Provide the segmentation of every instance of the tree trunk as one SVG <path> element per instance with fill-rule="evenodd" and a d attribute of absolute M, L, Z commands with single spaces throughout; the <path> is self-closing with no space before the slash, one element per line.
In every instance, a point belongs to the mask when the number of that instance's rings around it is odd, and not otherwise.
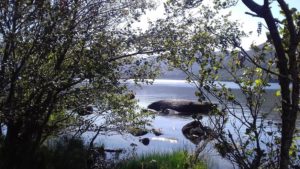
<path fill-rule="evenodd" d="M 294 113 L 291 108 L 291 99 L 290 97 L 291 93 L 289 89 L 290 83 L 288 65 L 287 57 L 284 49 L 282 44 L 282 40 L 281 39 L 274 19 L 269 8 L 264 10 L 268 12 L 266 12 L 264 18 L 268 26 L 275 48 L 278 60 L 277 66 L 279 70 L 279 72 L 281 76 L 279 76 L 279 82 L 281 89 L 281 95 L 282 121 L 281 142 L 280 165 L 280 169 L 287 169 L 289 165 L 290 161 L 289 155 L 289 151 L 292 141 L 295 127 L 295 123 L 296 119 L 293 119 Z"/>
<path fill-rule="evenodd" d="M 32 133 L 28 135 L 24 136 L 23 133 L 19 132 L 22 130 L 16 125 L 8 125 L 7 130 L 7 134 L 4 142 L 3 151 L 2 156 L 3 154 L 2 160 L 3 160 L 0 164 L 0 168 L 3 169 L 35 169 L 37 166 L 37 162 L 35 156 L 37 146 L 35 141 L 32 137 Z"/>
<path fill-rule="evenodd" d="M 297 112 L 299 111 L 299 74 L 299 68 L 297 64 L 296 49 L 298 45 L 298 40 L 292 35 L 296 35 L 295 31 L 294 33 L 292 18 L 290 15 L 288 7 L 283 0 L 280 2 L 281 8 L 284 8 L 287 16 L 292 21 L 287 25 L 289 32 L 291 37 L 289 47 L 289 51 L 287 54 L 283 46 L 283 43 L 277 28 L 275 19 L 272 15 L 269 4 L 269 1 L 265 0 L 263 5 L 259 5 L 252 0 L 242 0 L 245 5 L 252 11 L 256 13 L 259 17 L 263 18 L 266 22 L 275 48 L 278 61 L 277 63 L 277 67 L 281 76 L 279 76 L 279 83 L 281 88 L 281 92 L 282 102 L 281 100 L 282 114 L 281 148 L 280 157 L 280 169 L 287 169 L 290 164 L 290 159 L 289 152 L 293 139 L 293 138 L 297 116 Z M 292 91 L 290 92 L 289 86 L 292 82 Z M 289 57 L 289 60 L 286 58 Z"/>
<path fill-rule="evenodd" d="M 280 168 L 283 169 L 287 168 L 290 164 L 289 153 L 290 147 L 293 141 L 293 139 L 296 123 L 297 115 L 299 108 L 299 87 L 299 79 L 298 75 L 299 69 L 297 65 L 295 53 L 297 52 L 295 51 L 289 55 L 289 58 L 293 61 L 290 61 L 290 70 L 291 76 L 293 80 L 292 82 L 291 103 L 292 104 L 288 105 L 290 110 L 289 112 L 283 112 L 282 117 L 282 123 L 283 121 L 282 130 L 282 138 L 280 162 Z"/>

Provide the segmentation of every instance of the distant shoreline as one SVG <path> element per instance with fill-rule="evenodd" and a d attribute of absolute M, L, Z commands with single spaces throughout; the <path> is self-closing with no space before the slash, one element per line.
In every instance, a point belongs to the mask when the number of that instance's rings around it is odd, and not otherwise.
<path fill-rule="evenodd" d="M 148 81 L 153 82 L 153 85 L 166 85 L 175 86 L 173 85 L 184 87 L 193 87 L 193 84 L 188 82 L 188 81 L 181 79 L 155 79 L 154 81 L 151 79 L 144 79 L 146 80 L 150 80 Z M 216 81 L 216 84 L 224 85 L 228 88 L 235 89 L 239 89 L 239 87 L 235 82 L 231 81 Z M 267 83 L 270 85 L 266 87 L 266 89 L 271 90 L 276 90 L 280 89 L 280 87 L 278 83 L 276 83 L 270 82 L 272 83 Z M 134 83 L 134 79 L 129 79 L 124 82 L 124 83 L 128 82 L 130 83 Z M 142 84 L 144 82 L 138 82 Z"/>

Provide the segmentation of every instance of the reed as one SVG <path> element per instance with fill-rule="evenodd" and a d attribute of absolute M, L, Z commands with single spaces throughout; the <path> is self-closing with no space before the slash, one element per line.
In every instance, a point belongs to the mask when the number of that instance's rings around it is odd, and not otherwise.
<path fill-rule="evenodd" d="M 191 156 L 185 151 L 176 151 L 172 153 L 155 153 L 143 155 L 130 159 L 124 160 L 119 163 L 116 168 L 121 169 L 206 169 L 208 168 L 205 162 L 199 160 L 196 162 L 191 163 Z"/>

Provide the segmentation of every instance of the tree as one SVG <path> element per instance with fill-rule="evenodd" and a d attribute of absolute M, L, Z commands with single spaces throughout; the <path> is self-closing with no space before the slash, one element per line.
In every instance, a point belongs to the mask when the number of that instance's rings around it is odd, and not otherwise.
<path fill-rule="evenodd" d="M 130 26 L 148 7 L 154 6 L 146 1 L 60 0 L 5 0 L 0 2 L 0 115 L 1 137 L 4 137 L 4 141 L 1 145 L 1 158 L 0 167 L 13 169 L 22 168 L 33 168 L 37 167 L 35 162 L 36 150 L 49 136 L 64 133 L 68 130 L 74 129 L 80 133 L 84 129 L 91 129 L 100 132 L 109 130 L 122 131 L 128 126 L 145 124 L 141 114 L 137 114 L 135 101 L 130 98 L 129 92 L 125 85 L 121 83 L 120 78 L 153 78 L 156 73 L 156 69 L 151 62 L 143 62 L 132 56 L 144 53 L 152 53 L 139 45 L 138 33 L 133 31 Z M 89 104 L 95 104 L 99 110 L 99 114 L 106 121 L 98 127 L 86 118 L 79 116 L 88 109 Z"/>
<path fill-rule="evenodd" d="M 263 5 L 259 5 L 253 1 L 247 1 L 243 0 L 243 2 L 256 16 L 264 19 L 266 23 L 270 33 L 270 39 L 271 39 L 276 51 L 277 67 L 280 75 L 278 78 L 281 89 L 281 94 L 282 102 L 281 100 L 282 116 L 282 129 L 280 164 L 281 169 L 287 168 L 290 164 L 290 160 L 289 151 L 292 144 L 296 121 L 299 110 L 300 81 L 299 80 L 299 53 L 300 31 L 300 24 L 299 26 L 300 15 L 295 8 L 289 8 L 288 4 L 283 0 L 277 0 L 285 19 L 278 23 L 278 21 L 278 19 L 274 18 L 270 7 L 270 2 L 266 0 L 264 1 Z M 276 25 L 280 23 L 280 27 Z M 290 91 L 290 85 L 292 89 Z"/>
<path fill-rule="evenodd" d="M 252 52 L 246 51 L 241 45 L 241 37 L 245 36 L 238 23 L 229 21 L 228 16 L 219 13 L 222 9 L 235 5 L 236 1 L 215 1 L 213 6 L 206 5 L 201 1 L 183 1 L 170 0 L 165 5 L 168 15 L 166 20 L 159 20 L 157 25 L 153 24 L 152 32 L 156 29 L 159 33 L 157 37 L 168 51 L 160 60 L 167 60 L 170 66 L 178 68 L 185 72 L 188 80 L 194 83 L 199 91 L 197 94 L 200 101 L 216 98 L 220 104 L 220 108 L 213 111 L 216 115 L 208 117 L 217 134 L 216 141 L 216 147 L 222 155 L 242 168 L 257 168 L 261 167 L 276 168 L 288 168 L 298 164 L 296 159 L 291 160 L 291 154 L 296 154 L 291 146 L 295 138 L 295 125 L 299 108 L 299 43 L 300 39 L 299 14 L 296 9 L 288 7 L 285 1 L 281 0 L 277 1 L 285 18 L 281 21 L 272 16 L 270 1 L 265 0 L 263 5 L 259 5 L 253 1 L 242 0 L 248 8 L 255 13 L 250 15 L 263 18 L 267 24 L 269 41 L 261 46 L 252 45 Z M 269 81 L 276 78 L 281 86 L 281 103 L 280 108 L 282 123 L 279 127 L 279 131 L 274 131 L 275 125 L 267 119 L 268 112 L 262 109 L 264 102 L 265 89 Z M 233 81 L 241 88 L 242 96 L 237 97 L 234 91 L 219 83 L 220 78 Z M 232 122 L 234 130 L 228 130 L 224 124 Z M 240 104 L 243 98 L 247 104 Z M 199 65 L 199 71 L 195 69 L 195 65 Z M 198 7 L 197 14 L 194 7 Z M 163 21 L 165 25 L 161 26 Z M 273 64 L 277 65 L 276 69 Z"/>

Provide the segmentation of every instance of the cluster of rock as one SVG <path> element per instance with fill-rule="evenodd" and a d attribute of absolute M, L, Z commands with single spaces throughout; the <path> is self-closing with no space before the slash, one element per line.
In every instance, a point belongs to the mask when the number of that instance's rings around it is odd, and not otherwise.
<path fill-rule="evenodd" d="M 148 110 L 154 113 L 162 115 L 169 115 L 186 116 L 190 116 L 207 115 L 216 105 L 211 103 L 205 102 L 202 103 L 188 100 L 162 100 L 151 103 L 148 107 Z M 199 120 L 195 120 L 183 126 L 182 131 L 183 135 L 193 143 L 195 144 L 199 144 L 201 140 L 211 139 L 215 137 L 213 130 L 206 126 L 203 126 Z M 149 130 L 136 128 L 133 128 L 128 131 L 134 136 L 139 137 L 145 135 L 150 132 L 157 136 L 163 135 L 161 129 L 154 129 Z M 139 141 L 145 145 L 149 145 L 150 139 L 148 138 L 140 138 Z"/>

